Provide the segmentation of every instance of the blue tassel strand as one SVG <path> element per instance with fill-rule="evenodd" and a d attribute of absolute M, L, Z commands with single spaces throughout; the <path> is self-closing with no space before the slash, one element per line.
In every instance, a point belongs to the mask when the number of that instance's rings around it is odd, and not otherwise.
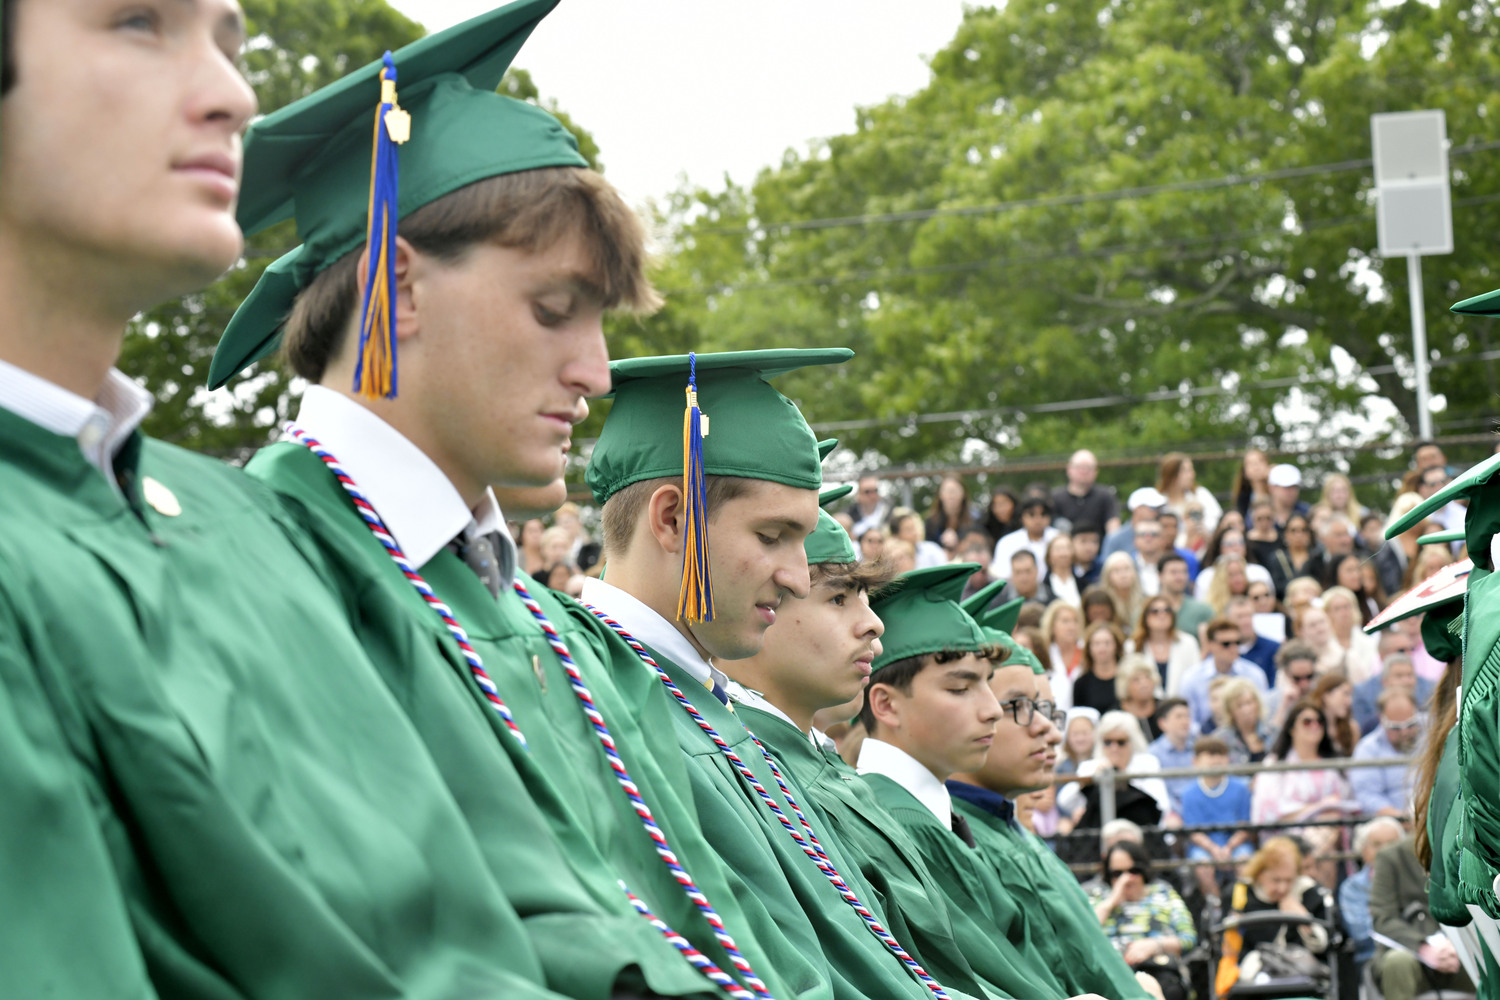
<path fill-rule="evenodd" d="M 706 506 L 706 491 L 703 469 L 703 441 L 706 419 L 699 408 L 696 387 L 696 354 L 689 353 L 690 379 L 686 391 L 686 407 L 684 417 L 684 476 L 683 489 L 686 518 L 684 537 L 683 569 L 677 614 L 678 619 L 691 623 L 713 621 L 714 613 L 709 558 Z"/>

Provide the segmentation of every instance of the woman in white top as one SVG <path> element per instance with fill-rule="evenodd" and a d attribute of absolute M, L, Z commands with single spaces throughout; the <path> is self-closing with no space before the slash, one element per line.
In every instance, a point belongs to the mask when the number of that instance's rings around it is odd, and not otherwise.
<path fill-rule="evenodd" d="M 1073 574 L 1074 551 L 1071 537 L 1066 534 L 1058 534 L 1046 543 L 1045 554 L 1046 585 L 1056 600 L 1061 600 L 1076 607 L 1081 607 L 1080 589 Z"/>
<path fill-rule="evenodd" d="M 1365 633 L 1360 626 L 1359 599 L 1350 589 L 1335 585 L 1323 593 L 1323 610 L 1329 621 L 1332 641 L 1344 650 L 1344 672 L 1351 683 L 1357 685 L 1380 672 L 1380 667 L 1377 641 Z"/>
<path fill-rule="evenodd" d="M 1194 501 L 1201 507 L 1204 530 L 1211 534 L 1215 529 L 1222 514 L 1222 508 L 1211 492 L 1197 484 L 1194 465 L 1190 457 L 1180 452 L 1171 452 L 1164 456 L 1160 464 L 1157 488 L 1167 499 L 1167 505 L 1179 515 L 1179 523 L 1185 525 L 1188 501 Z M 1176 544 L 1180 546 L 1186 543 L 1186 531 L 1180 530 Z"/>
<path fill-rule="evenodd" d="M 1077 772 L 1080 778 L 1093 775 L 1106 763 L 1118 773 L 1159 772 L 1160 764 L 1156 757 L 1148 752 L 1138 720 L 1128 712 L 1115 710 L 1104 714 L 1098 725 L 1095 757 L 1080 764 Z M 1081 786 L 1076 781 L 1063 786 L 1058 795 L 1059 812 L 1071 817 L 1075 823 L 1083 814 L 1086 804 Z M 1156 777 L 1139 777 L 1130 779 L 1130 784 L 1150 797 L 1160 809 L 1164 817 L 1170 810 L 1170 801 L 1164 780 Z"/>
<path fill-rule="evenodd" d="M 1042 617 L 1040 628 L 1048 655 L 1047 659 L 1054 699 L 1058 707 L 1066 709 L 1073 707 L 1073 681 L 1082 664 L 1081 624 L 1083 615 L 1077 607 L 1056 599 L 1047 608 Z"/>
<path fill-rule="evenodd" d="M 1167 598 L 1157 596 L 1147 601 L 1134 633 L 1127 641 L 1125 649 L 1127 655 L 1139 653 L 1153 663 L 1158 671 L 1161 690 L 1168 696 L 1178 696 L 1183 676 L 1202 660 L 1198 639 L 1176 628 L 1176 614 Z"/>
<path fill-rule="evenodd" d="M 896 537 L 912 545 L 915 559 L 915 567 L 919 569 L 946 564 L 948 560 L 942 546 L 925 538 L 925 523 L 919 514 L 909 510 L 901 510 L 894 515 L 891 522 L 892 530 Z"/>

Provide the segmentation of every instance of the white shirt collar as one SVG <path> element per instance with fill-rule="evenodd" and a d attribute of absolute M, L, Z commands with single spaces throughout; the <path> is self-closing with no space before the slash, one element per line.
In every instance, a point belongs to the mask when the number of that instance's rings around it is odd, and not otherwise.
<path fill-rule="evenodd" d="M 296 421 L 334 455 L 373 505 L 413 565 L 423 566 L 461 532 L 467 540 L 481 534 L 499 534 L 501 550 L 496 553 L 504 583 L 508 586 L 514 576 L 516 549 L 493 491 L 487 488 L 481 502 L 471 511 L 446 475 L 421 449 L 372 411 L 334 390 L 314 384 L 305 391 Z"/>
<path fill-rule="evenodd" d="M 118 495 L 119 489 L 112 462 L 120 449 L 150 411 L 154 400 L 151 394 L 117 369 L 110 369 L 96 399 L 91 400 L 7 362 L 0 360 L 0 406 L 54 434 L 75 438 L 86 460 L 102 473 Z"/>
<path fill-rule="evenodd" d="M 619 622 L 623 628 L 641 642 L 670 659 L 673 663 L 685 670 L 699 683 L 710 689 L 715 682 L 727 692 L 732 681 L 701 655 L 688 639 L 679 632 L 674 625 L 646 604 L 627 592 L 600 579 L 587 577 L 583 581 L 582 602 L 597 607 Z"/>
<path fill-rule="evenodd" d="M 860 774 L 882 774 L 901 785 L 933 813 L 945 827 L 952 827 L 951 795 L 946 787 L 922 764 L 902 749 L 879 739 L 867 737 L 861 746 L 856 769 Z"/>

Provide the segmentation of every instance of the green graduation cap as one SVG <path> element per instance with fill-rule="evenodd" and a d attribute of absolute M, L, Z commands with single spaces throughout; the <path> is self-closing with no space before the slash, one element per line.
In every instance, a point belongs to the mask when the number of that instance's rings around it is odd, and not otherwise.
<path fill-rule="evenodd" d="M 1421 536 L 1416 540 L 1419 546 L 1424 545 L 1448 543 L 1465 540 L 1465 532 L 1461 529 L 1454 529 L 1450 530 L 1435 532 Z"/>
<path fill-rule="evenodd" d="M 823 483 L 818 443 L 798 408 L 770 385 L 768 379 L 810 366 L 840 364 L 854 355 L 848 348 L 786 349 L 665 356 L 621 360 L 611 363 L 613 404 L 589 460 L 584 479 L 601 506 L 620 490 L 637 482 L 681 476 L 686 510 L 684 562 L 677 618 L 689 622 L 713 620 L 712 585 L 709 572 L 705 477 L 726 476 L 767 480 L 800 489 L 817 490 Z"/>
<path fill-rule="evenodd" d="M 804 541 L 804 547 L 809 565 L 840 564 L 856 563 L 860 561 L 852 540 L 843 526 L 826 511 L 827 506 L 853 492 L 850 484 L 831 488 L 820 493 L 819 502 L 821 507 L 817 526 Z"/>
<path fill-rule="evenodd" d="M 820 461 L 826 461 L 829 456 L 836 448 L 839 442 L 837 438 L 829 438 L 817 442 L 817 447 Z"/>
<path fill-rule="evenodd" d="M 1500 315 L 1500 288 L 1460 301 L 1449 308 L 1451 312 L 1463 314 L 1489 316 Z"/>
<path fill-rule="evenodd" d="M 1036 674 L 1046 673 L 1046 669 L 1030 650 L 1016 642 L 1011 633 L 1016 626 L 1025 598 L 1019 597 L 992 609 L 988 606 L 994 598 L 1006 585 L 1006 581 L 995 581 L 982 588 L 960 605 L 980 626 L 994 643 L 1002 646 L 1009 651 L 1006 661 L 1007 665 L 1025 664 Z"/>
<path fill-rule="evenodd" d="M 388 338 L 390 315 L 380 289 L 388 277 L 399 218 L 465 186 L 490 177 L 550 166 L 587 167 L 573 136 L 553 116 L 532 105 L 494 93 L 505 72 L 537 24 L 559 0 L 520 0 L 415 42 L 254 123 L 245 137 L 244 179 L 237 216 L 247 236 L 294 217 L 301 245 L 272 264 L 230 321 L 210 367 L 209 386 L 215 388 L 274 351 L 295 298 L 316 275 L 354 249 L 370 244 L 372 306 L 365 309 L 361 339 L 377 354 L 370 367 L 387 364 L 394 393 L 394 342 Z"/>
<path fill-rule="evenodd" d="M 900 660 L 945 651 L 981 651 L 995 643 L 959 603 L 965 581 L 983 568 L 977 564 L 959 563 L 913 570 L 898 577 L 871 596 L 871 605 L 885 624 L 882 653 L 872 663 L 872 675 Z"/>

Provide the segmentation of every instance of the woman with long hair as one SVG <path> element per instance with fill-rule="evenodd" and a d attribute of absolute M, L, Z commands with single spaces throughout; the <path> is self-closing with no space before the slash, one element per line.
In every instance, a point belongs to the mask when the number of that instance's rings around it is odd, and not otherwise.
<path fill-rule="evenodd" d="M 1279 596 L 1284 598 L 1289 581 L 1301 576 L 1313 576 L 1321 563 L 1323 548 L 1315 541 L 1309 517 L 1295 513 L 1289 516 L 1282 530 L 1282 546 L 1273 552 L 1268 568 Z"/>
<path fill-rule="evenodd" d="M 1230 519 L 1227 514 L 1221 521 L 1220 529 L 1204 553 L 1203 567 L 1195 581 L 1194 595 L 1198 600 L 1207 602 L 1209 591 L 1217 574 L 1217 564 L 1226 555 L 1238 556 L 1244 561 L 1247 580 L 1262 580 L 1272 583 L 1272 574 L 1267 568 L 1250 560 L 1248 544 L 1243 529 L 1224 522 Z"/>
<path fill-rule="evenodd" d="M 1090 707 L 1102 714 L 1117 709 L 1119 705 L 1115 682 L 1125 641 L 1121 632 L 1112 622 L 1098 622 L 1088 627 L 1085 633 L 1081 672 L 1075 677 L 1072 695 L 1074 707 Z"/>
<path fill-rule="evenodd" d="M 1252 821 L 1265 824 L 1338 817 L 1357 805 L 1351 803 L 1352 795 L 1348 782 L 1340 771 L 1332 768 L 1316 768 L 1302 771 L 1264 771 L 1256 775 L 1252 791 Z M 1286 724 L 1275 737 L 1266 761 L 1310 763 L 1338 758 L 1324 713 L 1308 698 L 1293 703 L 1286 715 Z M 1287 831 L 1299 833 L 1315 848 L 1314 853 L 1322 854 L 1338 840 L 1338 827 L 1319 826 Z"/>
<path fill-rule="evenodd" d="M 1344 673 L 1352 683 L 1358 684 L 1379 673 L 1381 668 L 1377 641 L 1363 631 L 1359 611 L 1359 598 L 1351 589 L 1335 585 L 1323 593 L 1323 609 L 1328 617 L 1333 641 L 1344 649 Z"/>
<path fill-rule="evenodd" d="M 989 497 L 982 523 L 983 530 L 991 539 L 997 540 L 1021 527 L 1018 511 L 1019 499 L 1015 492 L 1004 485 L 996 487 Z"/>
<path fill-rule="evenodd" d="M 967 487 L 961 478 L 949 475 L 942 478 L 926 519 L 926 540 L 940 544 L 950 554 L 957 549 L 959 538 L 966 529 L 977 526 L 978 519 L 970 501 Z"/>
<path fill-rule="evenodd" d="M 1448 547 L 1444 545 L 1423 546 L 1416 559 L 1410 563 L 1407 578 L 1404 582 L 1406 588 L 1411 588 L 1427 580 L 1440 569 L 1455 561 Z"/>
<path fill-rule="evenodd" d="M 1422 524 L 1415 524 L 1395 538 L 1386 540 L 1377 551 L 1374 558 L 1382 587 L 1389 596 L 1393 597 L 1406 588 L 1411 563 L 1416 560 L 1420 547 L 1417 540 L 1425 530 Z M 1394 500 L 1386 523 L 1391 524 L 1405 515 L 1422 502 L 1421 497 L 1412 491 L 1398 495 Z"/>
<path fill-rule="evenodd" d="M 1367 510 L 1356 498 L 1353 484 L 1349 477 L 1340 473 L 1332 473 L 1324 478 L 1319 504 L 1336 513 L 1343 513 L 1355 526 L 1360 523 Z"/>
<path fill-rule="evenodd" d="M 1126 552 L 1114 552 L 1104 562 L 1099 583 L 1115 602 L 1119 610 L 1119 624 L 1138 620 L 1145 598 L 1132 555 Z"/>
<path fill-rule="evenodd" d="M 1075 706 L 1067 710 L 1062 743 L 1056 770 L 1059 775 L 1075 774 L 1084 761 L 1094 758 L 1097 742 L 1097 727 L 1101 714 L 1092 708 Z"/>
<path fill-rule="evenodd" d="M 1167 506 L 1179 514 L 1179 521 L 1185 521 L 1188 502 L 1196 502 L 1202 510 L 1202 520 L 1206 531 L 1213 533 L 1220 519 L 1222 508 L 1211 492 L 1197 483 L 1194 463 L 1190 457 L 1181 452 L 1169 452 L 1160 461 L 1157 488 L 1167 499 Z"/>
<path fill-rule="evenodd" d="M 1249 566 L 1244 556 L 1234 553 L 1224 553 L 1212 569 L 1214 573 L 1210 580 L 1204 600 L 1213 608 L 1216 615 L 1225 616 L 1230 599 L 1237 596 L 1247 596 L 1250 582 Z"/>
<path fill-rule="evenodd" d="M 1061 601 L 1054 601 L 1044 611 L 1040 625 L 1044 646 L 1038 653 L 1038 658 L 1048 665 L 1054 699 L 1058 706 L 1065 709 L 1072 706 L 1074 680 L 1082 665 L 1082 612 L 1076 607 Z"/>
<path fill-rule="evenodd" d="M 1270 499 L 1268 479 L 1271 466 L 1267 455 L 1259 449 L 1252 448 L 1247 450 L 1236 472 L 1232 493 L 1235 507 L 1242 516 L 1247 516 L 1251 503 L 1256 499 Z"/>
<path fill-rule="evenodd" d="M 1080 589 L 1073 571 L 1074 555 L 1072 539 L 1068 534 L 1059 533 L 1046 543 L 1044 561 L 1045 584 L 1056 600 L 1063 601 L 1076 607 L 1081 605 Z"/>
<path fill-rule="evenodd" d="M 1322 711 L 1329 728 L 1329 735 L 1337 756 L 1347 758 L 1351 756 L 1362 735 L 1361 728 L 1352 715 L 1353 685 L 1345 674 L 1335 671 L 1320 676 L 1313 684 L 1308 699 Z"/>
<path fill-rule="evenodd" d="M 1176 614 L 1167 598 L 1159 596 L 1147 600 L 1134 632 L 1125 645 L 1126 654 L 1139 654 L 1155 665 L 1158 672 L 1158 685 L 1169 696 L 1175 696 L 1179 691 L 1183 676 L 1201 661 L 1200 649 L 1197 638 L 1176 628 Z"/>
<path fill-rule="evenodd" d="M 545 527 L 541 520 L 532 518 L 521 524 L 518 541 L 518 548 L 522 570 L 536 579 L 547 567 L 546 557 L 542 551 L 541 542 Z"/>
<path fill-rule="evenodd" d="M 1086 588 L 1082 593 L 1081 602 L 1084 617 L 1083 624 L 1084 629 L 1096 622 L 1108 621 L 1123 629 L 1125 622 L 1120 605 L 1101 583 Z"/>
<path fill-rule="evenodd" d="M 1330 567 L 1330 586 L 1344 588 L 1354 594 L 1359 625 L 1363 626 L 1379 613 L 1382 604 L 1377 597 L 1366 589 L 1367 583 L 1376 582 L 1372 566 L 1369 578 L 1364 572 L 1365 560 L 1355 553 L 1350 553 L 1334 560 Z"/>

